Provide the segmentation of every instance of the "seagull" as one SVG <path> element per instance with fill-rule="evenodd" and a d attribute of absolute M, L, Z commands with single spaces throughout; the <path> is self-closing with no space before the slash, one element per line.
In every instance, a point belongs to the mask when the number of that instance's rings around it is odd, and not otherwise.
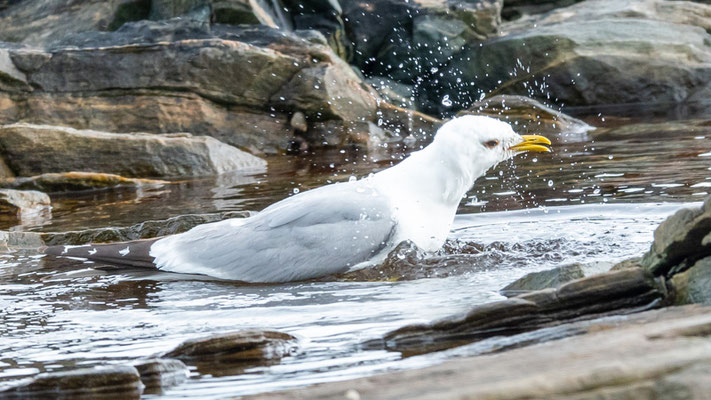
<path fill-rule="evenodd" d="M 411 154 L 398 164 L 359 180 L 331 184 L 300 193 L 273 204 L 254 216 L 199 225 L 183 233 L 152 239 L 110 244 L 48 247 L 43 250 L 45 254 L 81 258 L 121 265 L 155 268 L 168 272 L 207 275 L 215 278 L 255 283 L 272 283 L 306 280 L 377 265 L 401 242 L 409 240 L 426 252 L 436 251 L 443 245 L 451 228 L 458 205 L 480 176 L 499 163 L 523 152 L 549 152 L 550 139 L 537 135 L 520 135 L 514 132 L 509 124 L 490 117 L 469 115 L 455 118 L 442 125 L 429 145 Z"/>

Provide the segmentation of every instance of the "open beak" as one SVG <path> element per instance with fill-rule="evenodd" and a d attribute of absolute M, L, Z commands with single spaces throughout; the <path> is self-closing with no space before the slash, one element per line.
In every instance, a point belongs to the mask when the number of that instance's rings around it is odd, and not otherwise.
<path fill-rule="evenodd" d="M 539 152 L 551 152 L 550 148 L 543 145 L 551 145 L 551 141 L 544 136 L 536 135 L 521 135 L 524 141 L 512 146 L 508 149 L 518 152 L 524 152 L 528 151 Z"/>

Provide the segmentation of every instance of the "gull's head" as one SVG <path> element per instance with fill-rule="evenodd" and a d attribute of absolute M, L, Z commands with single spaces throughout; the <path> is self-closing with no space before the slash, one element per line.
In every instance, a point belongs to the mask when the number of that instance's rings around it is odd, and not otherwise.
<path fill-rule="evenodd" d="M 441 145 L 442 150 L 446 152 L 448 156 L 460 158 L 459 163 L 472 163 L 477 176 L 482 174 L 487 170 L 500 162 L 527 151 L 542 152 L 551 151 L 545 145 L 552 144 L 547 138 L 537 135 L 520 135 L 514 132 L 509 124 L 491 117 L 467 115 L 455 118 L 445 123 L 438 131 L 433 142 Z"/>

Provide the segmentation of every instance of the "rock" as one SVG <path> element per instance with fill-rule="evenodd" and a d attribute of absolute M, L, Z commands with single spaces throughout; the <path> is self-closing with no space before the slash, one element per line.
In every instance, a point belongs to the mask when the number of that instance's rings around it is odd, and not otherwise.
<path fill-rule="evenodd" d="M 79 398 L 83 399 L 109 397 L 125 399 L 138 399 L 142 393 L 143 387 L 138 372 L 135 367 L 118 365 L 90 368 L 39 374 L 28 382 L 22 383 L 0 392 L 0 396 L 4 399 Z"/>
<path fill-rule="evenodd" d="M 278 359 L 293 354 L 297 347 L 297 340 L 294 336 L 280 332 L 251 329 L 228 333 L 215 335 L 204 338 L 191 339 L 184 342 L 173 350 L 166 352 L 161 356 L 193 361 L 206 360 L 221 362 L 258 362 L 273 359 Z"/>
<path fill-rule="evenodd" d="M 381 102 L 377 111 L 378 125 L 386 129 L 394 135 L 402 138 L 411 137 L 419 141 L 429 142 L 444 121 L 419 112 L 395 106 L 385 102 Z"/>
<path fill-rule="evenodd" d="M 300 132 L 304 132 L 308 131 L 308 126 L 306 118 L 302 112 L 297 112 L 292 115 L 292 117 L 290 121 L 290 125 L 295 131 Z"/>
<path fill-rule="evenodd" d="M 404 356 L 408 356 L 441 350 L 485 339 L 493 336 L 510 335 L 558 325 L 566 321 L 583 318 L 592 319 L 608 314 L 618 314 L 659 306 L 666 295 L 665 288 L 661 285 L 644 269 L 631 269 L 596 275 L 573 281 L 563 285 L 559 288 L 536 291 L 506 300 L 477 306 L 466 314 L 449 317 L 432 323 L 406 326 L 386 334 L 382 342 L 386 349 L 402 352 Z M 377 341 L 369 344 L 377 345 Z"/>
<path fill-rule="evenodd" d="M 133 367 L 138 371 L 141 381 L 145 386 L 147 390 L 172 386 L 180 383 L 186 380 L 189 375 L 189 371 L 187 367 L 182 361 L 174 359 L 168 359 L 158 358 L 154 359 L 141 360 L 133 363 Z"/>
<path fill-rule="evenodd" d="M 500 292 L 503 296 L 512 297 L 531 291 L 551 288 L 557 288 L 568 282 L 585 277 L 584 271 L 581 265 L 577 263 L 555 268 L 548 270 L 530 273 L 504 287 Z"/>
<path fill-rule="evenodd" d="M 127 241 L 152 238 L 184 232 L 200 224 L 214 222 L 230 218 L 243 218 L 249 216 L 251 212 L 222 212 L 224 213 L 182 215 L 162 220 L 152 220 L 125 227 L 114 227 L 87 229 L 78 231 L 56 232 L 33 232 L 11 231 L 0 231 L 0 245 L 12 248 L 38 248 L 43 246 L 62 245 L 83 245 L 91 243 L 105 243 Z"/>
<path fill-rule="evenodd" d="M 596 140 L 627 140 L 631 139 L 655 137 L 663 138 L 672 137 L 678 134 L 686 134 L 693 133 L 697 136 L 702 136 L 711 134 L 711 120 L 707 119 L 688 119 L 680 121 L 669 121 L 653 123 L 628 123 L 621 126 L 595 129 L 590 135 Z"/>
<path fill-rule="evenodd" d="M 424 368 L 414 368 L 343 381 L 318 384 L 309 387 L 256 395 L 246 397 L 250 399 L 324 400 L 344 398 L 344 393 L 357 393 L 360 398 L 381 400 L 410 399 L 557 399 L 585 400 L 600 399 L 705 399 L 711 389 L 711 350 L 707 337 L 711 327 L 711 307 L 685 306 L 648 311 L 614 319 L 607 318 L 568 325 L 577 333 L 565 339 L 506 351 L 492 351 L 485 355 L 479 355 L 474 347 L 463 349 L 459 356 Z"/>
<path fill-rule="evenodd" d="M 325 45 L 323 36 L 313 32 L 285 32 L 258 25 L 210 25 L 189 19 L 173 19 L 166 21 L 143 21 L 124 24 L 117 32 L 95 32 L 78 34 L 61 39 L 48 51 L 19 47 L 6 49 L 13 66 L 25 76 L 26 82 L 15 79 L 11 87 L 0 86 L 0 118 L 6 121 L 69 126 L 111 132 L 130 132 L 139 131 L 153 133 L 180 132 L 212 136 L 228 144 L 259 153 L 278 153 L 287 149 L 293 131 L 289 124 L 289 116 L 300 110 L 309 119 L 341 126 L 334 134 L 344 141 L 354 142 L 359 133 L 343 128 L 349 123 L 375 120 L 377 94 L 362 83 L 352 70 Z M 318 140 L 310 144 L 318 147 L 322 143 Z"/>
<path fill-rule="evenodd" d="M 648 0 L 633 2 L 620 2 L 612 0 L 589 0 L 554 12 L 555 17 L 547 16 L 540 20 L 526 21 L 519 25 L 504 25 L 502 29 L 506 34 L 480 44 L 471 44 L 454 56 L 448 65 L 440 69 L 438 77 L 425 82 L 422 88 L 421 108 L 427 112 L 445 112 L 468 107 L 483 94 L 517 94 L 568 106 L 582 106 L 636 103 L 680 103 L 706 100 L 711 92 L 711 36 L 707 31 L 710 21 L 711 6 L 677 1 Z M 451 106 L 442 105 L 443 96 L 448 96 Z"/>
<path fill-rule="evenodd" d="M 611 267 L 610 271 L 617 271 L 626 269 L 637 268 L 643 268 L 640 264 L 641 260 L 641 257 L 633 257 L 635 258 L 628 259 L 620 262 L 616 264 Z"/>
<path fill-rule="evenodd" d="M 0 189 L 0 213 L 15 215 L 37 213 L 49 207 L 51 203 L 49 196 L 42 192 L 30 190 L 31 191 L 8 189 Z"/>
<path fill-rule="evenodd" d="M 359 1 L 342 2 L 345 28 L 353 43 L 354 63 L 368 75 L 384 76 L 406 83 L 414 83 L 418 77 L 424 77 L 430 74 L 431 69 L 440 67 L 447 63 L 452 55 L 461 50 L 465 43 L 479 40 L 497 33 L 500 22 L 499 14 L 502 4 L 501 0 L 444 0 L 422 1 L 376 0 L 367 2 Z"/>
<path fill-rule="evenodd" d="M 140 134 L 118 134 L 53 126 L 22 124 L 0 126 L 0 147 L 4 152 L 8 166 L 18 175 L 25 176 L 63 171 L 101 171 L 129 177 L 166 177 L 210 175 L 239 170 L 261 170 L 267 165 L 264 160 L 225 144 L 211 137 L 194 137 L 188 134 L 162 135 Z"/>
<path fill-rule="evenodd" d="M 0 41 L 13 42 L 20 42 L 31 45 L 44 46 L 69 35 L 81 32 L 114 30 L 120 27 L 123 23 L 147 18 L 150 10 L 150 0 L 88 0 L 75 3 L 59 0 L 23 0 L 9 3 L 4 7 L 0 2 Z"/>
<path fill-rule="evenodd" d="M 698 261 L 687 270 L 677 274 L 670 279 L 674 294 L 674 301 L 677 305 L 697 303 L 711 305 L 711 257 L 706 257 Z"/>
<path fill-rule="evenodd" d="M 79 191 L 111 188 L 121 186 L 137 187 L 150 186 L 160 186 L 171 183 L 167 181 L 146 179 L 126 178 L 118 175 L 110 174 L 86 172 L 75 172 L 57 173 L 48 173 L 30 177 L 12 178 L 8 178 L 0 180 L 0 187 L 24 190 L 36 190 L 51 193 Z"/>
<path fill-rule="evenodd" d="M 660 275 L 669 277 L 688 268 L 701 259 L 711 255 L 711 196 L 706 198 L 702 206 L 697 208 L 689 208 L 681 209 L 661 223 L 654 233 L 654 241 L 650 249 L 642 258 L 641 265 L 656 275 Z"/>
<path fill-rule="evenodd" d="M 389 103 L 399 107 L 411 109 L 415 108 L 414 99 L 415 101 L 415 86 L 401 83 L 395 81 L 381 76 L 375 76 L 364 80 L 373 87 L 384 100 Z"/>
<path fill-rule="evenodd" d="M 507 20 L 514 20 L 525 16 L 547 12 L 557 8 L 567 7 L 583 0 L 537 0 L 533 2 L 526 0 L 505 0 L 501 13 L 502 19 Z"/>
<path fill-rule="evenodd" d="M 518 134 L 556 134 L 560 133 L 575 134 L 584 133 L 594 129 L 583 121 L 569 116 L 528 97 L 515 95 L 496 95 L 473 104 L 466 110 L 460 111 L 457 115 L 466 115 L 470 114 L 491 116 L 509 123 Z"/>

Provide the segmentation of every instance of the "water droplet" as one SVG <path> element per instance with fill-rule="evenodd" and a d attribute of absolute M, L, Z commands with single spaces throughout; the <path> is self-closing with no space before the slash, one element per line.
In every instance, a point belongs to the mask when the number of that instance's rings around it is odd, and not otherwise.
<path fill-rule="evenodd" d="M 610 160 L 611 160 L 615 157 L 613 155 L 609 155 L 608 158 Z"/>
<path fill-rule="evenodd" d="M 547 183 L 549 187 L 553 187 L 554 183 L 553 180 L 547 180 L 549 181 Z"/>
<path fill-rule="evenodd" d="M 535 163 L 539 160 L 537 158 L 533 158 L 532 161 L 534 163 Z"/>
<path fill-rule="evenodd" d="M 449 97 L 449 95 L 445 95 L 442 99 L 441 103 L 446 107 L 451 107 L 453 103 L 452 102 Z"/>
<path fill-rule="evenodd" d="M 353 182 L 357 181 L 357 177 L 352 175 L 352 176 L 349 177 L 349 182 Z"/>
<path fill-rule="evenodd" d="M 298 194 L 300 191 L 300 189 L 296 188 L 295 188 L 291 191 L 295 194 Z"/>

